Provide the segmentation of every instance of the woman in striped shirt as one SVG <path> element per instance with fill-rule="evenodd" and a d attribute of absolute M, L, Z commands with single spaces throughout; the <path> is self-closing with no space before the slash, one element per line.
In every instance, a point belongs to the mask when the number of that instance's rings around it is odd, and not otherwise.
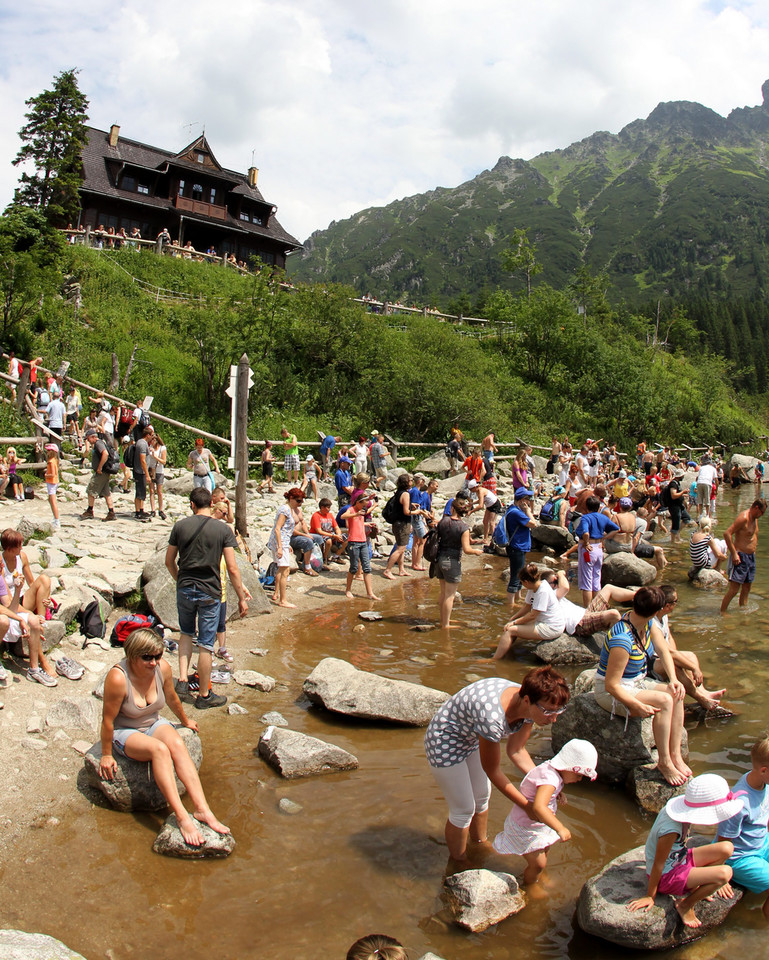
<path fill-rule="evenodd" d="M 698 528 L 692 535 L 690 542 L 690 556 L 693 566 L 698 569 L 710 568 L 717 570 L 721 562 L 727 560 L 726 546 L 725 541 L 712 537 L 712 522 L 710 516 L 704 515 L 698 520 Z"/>

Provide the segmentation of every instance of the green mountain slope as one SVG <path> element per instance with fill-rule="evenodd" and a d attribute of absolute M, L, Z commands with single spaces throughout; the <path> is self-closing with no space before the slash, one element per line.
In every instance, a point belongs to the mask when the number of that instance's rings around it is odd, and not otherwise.
<path fill-rule="evenodd" d="M 309 237 L 303 256 L 292 259 L 290 271 L 297 279 L 342 282 L 375 297 L 443 304 L 462 293 L 474 296 L 499 285 L 518 290 L 521 280 L 504 275 L 499 258 L 507 237 L 517 228 L 527 229 L 543 268 L 539 279 L 560 288 L 582 263 L 594 272 L 607 271 L 614 296 L 634 301 L 664 295 L 678 297 L 726 292 L 748 297 L 764 290 L 769 282 L 769 80 L 761 106 L 734 110 L 727 119 L 699 104 L 688 102 L 661 103 L 646 119 L 632 122 L 615 135 L 601 131 L 571 146 L 524 161 L 501 157 L 495 166 L 454 189 L 441 188 L 377 208 L 366 209 Z"/>

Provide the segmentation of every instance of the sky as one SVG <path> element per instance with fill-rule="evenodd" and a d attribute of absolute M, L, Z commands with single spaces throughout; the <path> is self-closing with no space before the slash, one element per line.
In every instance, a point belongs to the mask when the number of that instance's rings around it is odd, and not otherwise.
<path fill-rule="evenodd" d="M 769 3 L 746 0 L 473 0 L 162 0 L 30 0 L 14 5 L 2 0 L 0 7 L 0 199 L 3 208 L 11 198 L 20 171 L 11 164 L 19 148 L 26 99 L 46 89 L 60 71 L 78 67 L 80 87 L 90 100 L 89 123 L 102 130 L 119 123 L 122 135 L 176 152 L 204 131 L 220 164 L 244 172 L 253 164 L 259 168 L 259 187 L 285 228 L 299 240 L 359 211 L 441 186 L 453 187 L 492 167 L 500 156 L 528 159 L 544 151 L 564 147 L 601 129 L 616 133 L 629 122 L 648 115 L 660 101 L 692 100 L 725 115 L 733 108 L 762 103 L 761 85 L 769 78 Z"/>

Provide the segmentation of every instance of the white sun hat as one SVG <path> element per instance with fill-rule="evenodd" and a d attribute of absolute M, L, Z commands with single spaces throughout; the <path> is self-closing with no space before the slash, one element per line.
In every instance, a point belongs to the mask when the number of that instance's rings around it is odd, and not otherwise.
<path fill-rule="evenodd" d="M 597 775 L 596 771 L 598 756 L 595 746 L 588 741 L 580 739 L 572 739 L 566 743 L 550 762 L 554 768 L 563 771 L 572 771 L 587 777 L 591 780 L 595 780 Z"/>
<path fill-rule="evenodd" d="M 684 795 L 672 798 L 665 806 L 665 812 L 677 822 L 704 825 L 712 825 L 728 819 L 740 811 L 742 807 L 742 800 L 731 792 L 727 782 L 722 776 L 714 774 L 702 774 L 692 779 L 687 783 Z"/>

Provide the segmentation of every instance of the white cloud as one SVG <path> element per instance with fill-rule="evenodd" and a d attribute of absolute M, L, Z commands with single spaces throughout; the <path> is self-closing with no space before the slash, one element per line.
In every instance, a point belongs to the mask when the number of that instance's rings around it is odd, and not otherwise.
<path fill-rule="evenodd" d="M 178 150 L 199 132 L 184 125 L 202 121 L 220 163 L 245 171 L 253 153 L 264 195 L 279 206 L 279 219 L 299 239 L 360 209 L 441 185 L 450 187 L 494 164 L 501 154 L 528 158 L 545 149 L 561 148 L 602 128 L 614 131 L 649 112 L 662 100 L 694 99 L 724 114 L 734 107 L 760 103 L 760 87 L 769 74 L 769 11 L 766 4 L 741 0 L 631 0 L 621 5 L 614 0 L 481 0 L 473 5 L 453 0 L 381 0 L 377 4 L 350 0 L 196 0 L 136 0 L 99 4 L 86 0 L 33 0 L 0 17 L 0 202 L 9 201 L 18 173 L 10 163 L 19 146 L 15 133 L 23 122 L 24 100 L 48 86 L 57 71 L 79 65 L 82 90 L 91 98 L 90 121 L 101 128 L 119 122 L 122 135 Z"/>

